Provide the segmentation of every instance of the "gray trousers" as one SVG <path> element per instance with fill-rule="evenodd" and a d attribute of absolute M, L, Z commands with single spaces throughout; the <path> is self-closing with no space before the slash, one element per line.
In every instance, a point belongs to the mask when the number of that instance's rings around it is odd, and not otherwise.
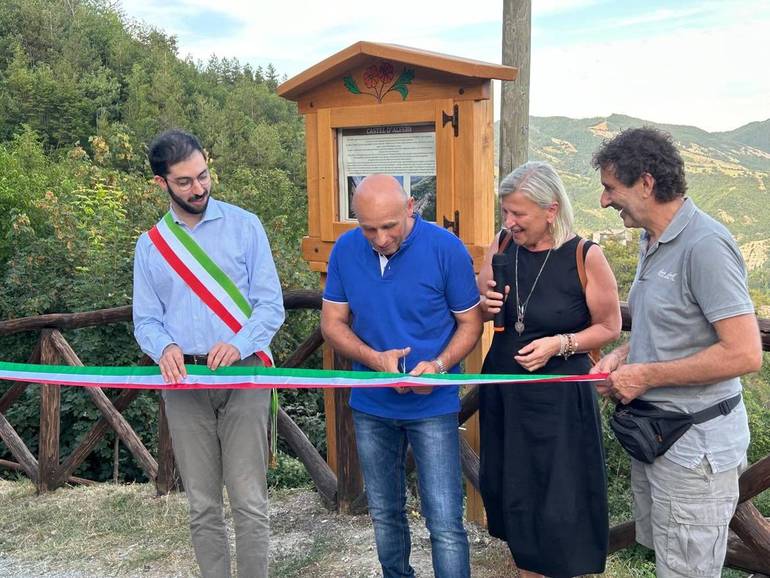
<path fill-rule="evenodd" d="M 233 515 L 236 543 L 236 558 L 238 575 L 243 578 L 266 578 L 268 574 L 269 529 L 266 467 L 268 452 L 267 430 L 269 417 L 270 391 L 253 389 L 195 389 L 191 390 L 164 390 L 164 397 L 174 453 L 188 497 L 192 543 L 203 578 L 229 578 L 231 574 L 230 555 L 223 508 L 223 484 L 227 491 Z M 257 358 L 248 357 L 240 365 L 259 365 Z"/>

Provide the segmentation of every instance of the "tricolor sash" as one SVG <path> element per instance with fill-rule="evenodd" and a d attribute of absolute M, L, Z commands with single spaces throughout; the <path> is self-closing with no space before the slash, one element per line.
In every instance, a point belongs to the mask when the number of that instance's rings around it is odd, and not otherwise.
<path fill-rule="evenodd" d="M 216 264 L 187 232 L 174 221 L 171 210 L 148 233 L 150 239 L 168 264 L 215 315 L 221 319 L 234 333 L 238 333 L 252 313 L 252 307 L 235 284 L 220 267 Z M 272 388 L 270 403 L 272 464 L 275 463 L 277 448 L 277 418 L 279 403 L 277 390 Z M 269 354 L 264 351 L 256 351 L 255 355 L 260 359 L 265 367 L 272 367 L 273 363 Z"/>
<path fill-rule="evenodd" d="M 148 233 L 150 239 L 168 264 L 213 313 L 223 321 L 234 333 L 238 333 L 253 312 L 251 306 L 235 284 L 184 229 L 174 221 L 171 210 Z M 272 366 L 271 356 L 263 351 L 258 351 L 254 353 L 260 358 L 266 367 Z"/>

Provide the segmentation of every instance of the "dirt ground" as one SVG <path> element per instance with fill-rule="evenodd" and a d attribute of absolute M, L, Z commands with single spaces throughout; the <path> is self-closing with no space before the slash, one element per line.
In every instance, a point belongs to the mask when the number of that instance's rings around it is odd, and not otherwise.
<path fill-rule="evenodd" d="M 43 496 L 36 496 L 32 484 L 3 482 L 0 499 L 8 517 L 0 523 L 0 578 L 105 578 L 115 576 L 145 578 L 199 576 L 190 544 L 184 496 L 179 494 L 156 498 L 150 485 L 120 486 L 100 485 L 89 488 L 68 488 Z M 310 489 L 272 491 L 270 503 L 271 533 L 270 562 L 271 578 L 365 578 L 382 576 L 376 555 L 372 526 L 367 515 L 351 516 L 330 512 L 324 508 L 317 494 Z M 498 578 L 517 575 L 506 547 L 474 524 L 467 524 L 474 578 Z M 408 505 L 413 544 L 411 562 L 418 577 L 433 577 L 429 536 L 416 504 L 410 501 Z"/>

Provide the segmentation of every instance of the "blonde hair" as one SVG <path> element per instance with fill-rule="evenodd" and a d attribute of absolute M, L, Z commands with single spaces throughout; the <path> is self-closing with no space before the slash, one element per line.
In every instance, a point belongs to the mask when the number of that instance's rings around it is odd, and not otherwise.
<path fill-rule="evenodd" d="M 571 203 L 567 195 L 562 181 L 555 169 L 548 162 L 538 161 L 530 161 L 520 166 L 514 170 L 503 179 L 499 186 L 498 197 L 502 199 L 515 192 L 519 192 L 543 209 L 549 208 L 554 202 L 558 203 L 557 213 L 551 228 L 554 244 L 553 249 L 557 249 L 571 237 L 574 231 L 574 220 Z"/>

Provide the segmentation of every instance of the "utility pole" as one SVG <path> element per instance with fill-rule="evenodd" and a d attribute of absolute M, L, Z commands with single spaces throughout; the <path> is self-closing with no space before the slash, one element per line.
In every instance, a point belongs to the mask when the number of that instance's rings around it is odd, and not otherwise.
<path fill-rule="evenodd" d="M 530 60 L 531 46 L 531 0 L 503 0 L 502 59 L 502 64 L 518 67 L 518 75 L 515 81 L 502 81 L 501 100 L 499 158 L 499 180 L 503 178 L 515 168 L 528 160 Z"/>

